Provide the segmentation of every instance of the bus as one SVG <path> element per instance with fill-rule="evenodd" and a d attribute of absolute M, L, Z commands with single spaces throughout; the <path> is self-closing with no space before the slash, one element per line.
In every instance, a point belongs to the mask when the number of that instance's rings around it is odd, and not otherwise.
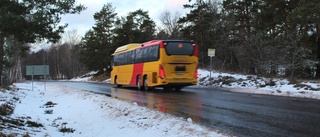
<path fill-rule="evenodd" d="M 197 73 L 198 59 L 198 45 L 192 41 L 176 40 L 153 40 L 143 43 L 133 43 L 122 46 L 116 49 L 112 56 L 112 60 L 111 83 L 117 85 L 117 87 L 124 86 L 135 86 L 142 90 L 147 90 L 151 89 L 155 87 L 162 87 L 165 89 L 174 89 L 179 91 L 183 87 L 197 84 L 198 72 Z"/>

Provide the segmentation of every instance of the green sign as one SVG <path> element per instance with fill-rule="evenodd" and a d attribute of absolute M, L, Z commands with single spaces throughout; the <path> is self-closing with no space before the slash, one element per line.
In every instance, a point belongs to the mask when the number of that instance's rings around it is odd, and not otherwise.
<path fill-rule="evenodd" d="M 30 66 L 26 66 L 26 75 L 49 75 L 49 65 L 32 65 Z"/>

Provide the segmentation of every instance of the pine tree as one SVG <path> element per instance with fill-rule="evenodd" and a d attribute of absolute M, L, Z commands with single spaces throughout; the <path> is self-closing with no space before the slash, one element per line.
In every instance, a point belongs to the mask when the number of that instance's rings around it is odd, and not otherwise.
<path fill-rule="evenodd" d="M 180 24 L 184 39 L 191 40 L 193 40 L 197 42 L 199 46 L 199 61 L 202 67 L 203 67 L 208 64 L 208 60 L 207 55 L 208 48 L 216 48 L 214 38 L 220 34 L 216 35 L 215 34 L 220 30 L 216 29 L 220 26 L 217 26 L 219 21 L 219 14 L 217 8 L 217 3 L 215 3 L 210 0 L 205 1 L 203 0 L 197 0 L 192 4 L 185 4 L 184 7 L 190 9 L 190 13 L 187 13 L 185 17 L 180 18 L 178 22 Z"/>
<path fill-rule="evenodd" d="M 168 11 L 166 11 L 162 13 L 160 19 L 162 25 L 159 34 L 158 32 L 158 37 L 164 37 L 159 39 L 181 39 L 182 35 L 180 31 L 179 25 L 178 21 L 181 15 L 179 12 L 177 12 L 173 15 Z"/>
<path fill-rule="evenodd" d="M 119 18 L 117 19 L 116 24 L 115 34 L 116 34 L 114 41 L 117 46 L 121 46 L 130 43 L 140 43 L 148 41 L 154 39 L 155 35 L 155 22 L 149 17 L 148 12 L 144 11 L 140 9 L 133 12 L 130 12 L 128 16 Z"/>
<path fill-rule="evenodd" d="M 116 8 L 113 8 L 111 3 L 107 3 L 109 4 L 104 5 L 102 9 L 98 12 L 94 14 L 95 25 L 91 30 L 86 33 L 84 38 L 82 39 L 81 48 L 81 61 L 86 65 L 89 70 L 99 70 L 101 71 L 109 65 L 107 64 L 111 64 L 111 55 L 114 51 L 115 49 L 114 45 L 112 41 L 114 36 L 114 28 L 115 19 L 117 14 L 114 12 Z"/>
<path fill-rule="evenodd" d="M 2 78 L 3 65 L 5 61 L 4 54 L 5 46 L 4 46 L 6 38 L 12 37 L 16 40 L 23 43 L 33 43 L 38 40 L 46 39 L 51 42 L 57 42 L 61 38 L 60 34 L 63 33 L 64 29 L 67 25 L 59 25 L 60 20 L 60 16 L 64 14 L 72 14 L 79 13 L 86 8 L 82 5 L 76 5 L 74 0 L 61 0 L 57 1 L 47 0 L 38 1 L 30 0 L 19 1 L 15 0 L 1 0 L 0 3 L 0 75 Z M 0 81 L 0 86 L 1 84 L 2 79 Z"/>

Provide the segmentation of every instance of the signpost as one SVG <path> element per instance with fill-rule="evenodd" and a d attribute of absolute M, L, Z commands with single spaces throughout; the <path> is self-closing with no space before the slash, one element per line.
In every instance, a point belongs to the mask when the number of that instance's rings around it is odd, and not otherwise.
<path fill-rule="evenodd" d="M 31 75 L 32 77 L 32 91 L 33 89 L 33 76 L 36 75 L 44 75 L 45 80 L 46 79 L 46 75 L 49 75 L 49 65 L 30 65 L 32 66 L 28 65 L 30 66 L 26 66 L 26 75 L 29 76 Z M 46 91 L 46 86 L 45 89 Z"/>
<path fill-rule="evenodd" d="M 212 58 L 215 57 L 215 49 L 209 48 L 208 51 L 208 56 L 210 56 L 210 78 L 209 76 L 210 79 L 210 86 L 212 82 L 211 81 L 212 81 L 211 78 L 211 72 L 213 69 L 213 67 Z"/>

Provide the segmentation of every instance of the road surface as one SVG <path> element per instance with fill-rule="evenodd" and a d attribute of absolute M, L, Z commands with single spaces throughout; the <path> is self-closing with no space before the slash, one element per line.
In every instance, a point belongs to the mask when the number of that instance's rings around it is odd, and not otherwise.
<path fill-rule="evenodd" d="M 320 136 L 320 101 L 318 100 L 298 98 L 284 97 L 238 93 L 225 91 L 214 89 L 205 89 L 185 88 L 180 92 L 168 91 L 164 91 L 161 89 L 157 89 L 150 91 L 140 91 L 135 88 L 130 87 L 116 88 L 114 85 L 106 84 L 73 82 L 50 82 L 71 87 L 107 95 L 117 99 L 129 102 L 135 102 L 141 106 L 143 106 L 155 109 L 159 111 L 186 118 L 191 118 L 193 121 L 205 126 L 213 128 L 236 136 L 251 137 L 271 137 L 269 136 L 285 137 L 292 136 L 290 137 L 309 136 Z"/>

